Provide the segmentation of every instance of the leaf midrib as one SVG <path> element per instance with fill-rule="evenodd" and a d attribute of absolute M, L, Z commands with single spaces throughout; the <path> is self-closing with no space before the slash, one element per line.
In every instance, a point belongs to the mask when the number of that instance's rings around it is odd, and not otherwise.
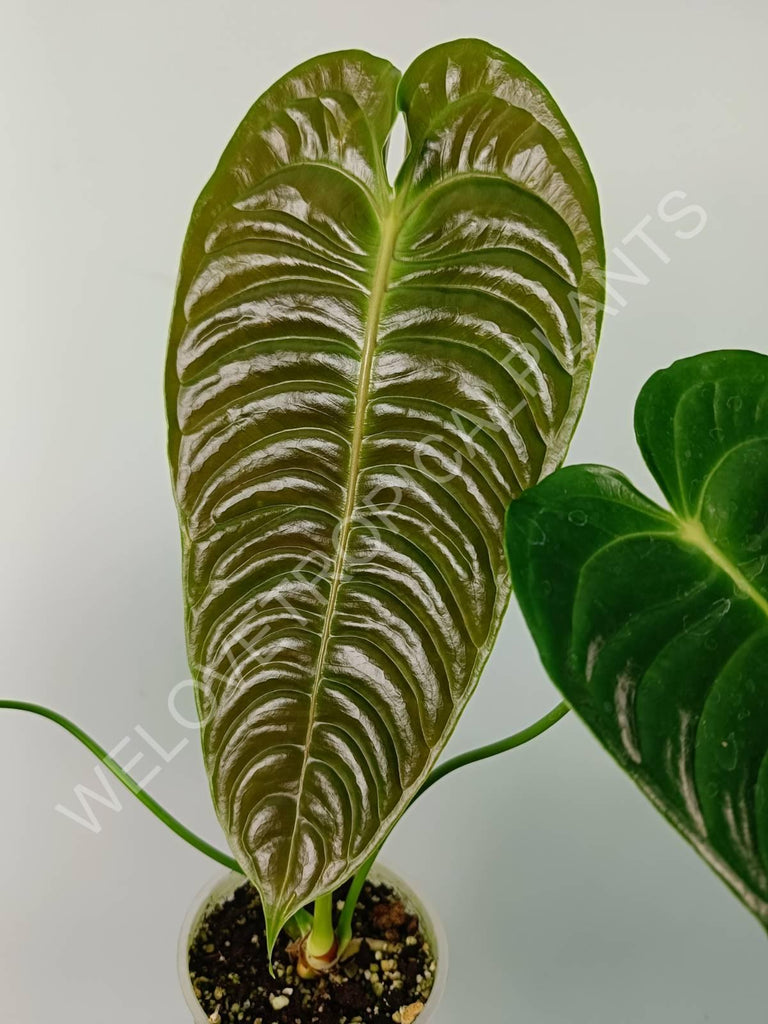
<path fill-rule="evenodd" d="M 393 197 L 386 215 L 381 222 L 382 229 L 372 284 L 355 399 L 355 413 L 350 448 L 350 456 L 347 491 L 340 524 L 337 546 L 317 660 L 317 668 L 313 679 L 303 759 L 297 792 L 294 824 L 289 847 L 289 863 L 293 859 L 312 738 L 316 719 L 317 700 L 325 668 L 332 627 L 342 579 L 349 538 L 356 502 L 366 415 L 369 401 L 371 375 L 378 338 L 380 320 L 385 296 L 389 286 L 395 245 L 402 221 L 397 197 Z M 281 898 L 291 872 L 285 872 Z"/>
<path fill-rule="evenodd" d="M 683 540 L 698 548 L 722 571 L 727 574 L 737 587 L 755 603 L 768 619 L 768 599 L 761 594 L 735 564 L 731 562 L 709 537 L 700 520 L 696 519 L 680 520 L 679 533 Z"/>

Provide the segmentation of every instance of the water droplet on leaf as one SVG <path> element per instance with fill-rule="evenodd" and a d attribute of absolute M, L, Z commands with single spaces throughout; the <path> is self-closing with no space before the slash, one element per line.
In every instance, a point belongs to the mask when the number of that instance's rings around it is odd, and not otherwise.
<path fill-rule="evenodd" d="M 725 740 L 721 741 L 720 747 L 718 753 L 718 760 L 723 769 L 727 771 L 733 771 L 738 763 L 738 748 L 734 734 L 732 732 Z"/>

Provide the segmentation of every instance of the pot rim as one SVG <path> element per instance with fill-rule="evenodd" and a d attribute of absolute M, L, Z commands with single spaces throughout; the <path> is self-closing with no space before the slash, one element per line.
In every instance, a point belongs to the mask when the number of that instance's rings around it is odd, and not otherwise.
<path fill-rule="evenodd" d="M 401 875 L 384 864 L 377 862 L 371 870 L 369 877 L 376 881 L 390 885 L 402 899 L 407 909 L 418 914 L 422 929 L 428 941 L 437 966 L 432 990 L 415 1024 L 427 1024 L 435 1019 L 436 1013 L 445 991 L 448 969 L 448 950 L 447 939 L 440 919 L 432 907 Z M 244 876 L 234 871 L 217 872 L 197 895 L 183 923 L 179 937 L 177 956 L 177 966 L 180 984 L 184 998 L 195 1024 L 209 1024 L 209 1018 L 202 1008 L 195 994 L 189 974 L 188 957 L 191 941 L 207 911 L 233 893 L 245 880 Z"/>

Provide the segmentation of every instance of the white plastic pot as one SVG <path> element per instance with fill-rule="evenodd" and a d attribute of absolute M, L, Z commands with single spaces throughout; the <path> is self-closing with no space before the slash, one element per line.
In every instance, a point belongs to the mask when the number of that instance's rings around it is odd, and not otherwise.
<path fill-rule="evenodd" d="M 385 866 L 377 864 L 370 873 L 371 882 L 387 884 L 396 892 L 409 913 L 416 914 L 419 918 L 421 929 L 429 943 L 437 965 L 434 984 L 424 1009 L 418 1018 L 416 1024 L 435 1024 L 438 1006 L 443 996 L 447 979 L 448 963 L 447 941 L 440 920 L 428 904 L 398 875 Z M 209 911 L 229 897 L 244 881 L 243 876 L 235 872 L 229 871 L 224 874 L 219 873 L 200 893 L 194 902 L 183 924 L 178 945 L 178 972 L 183 995 L 195 1024 L 209 1024 L 209 1019 L 195 996 L 188 969 L 188 955 L 191 944 L 202 921 Z"/>

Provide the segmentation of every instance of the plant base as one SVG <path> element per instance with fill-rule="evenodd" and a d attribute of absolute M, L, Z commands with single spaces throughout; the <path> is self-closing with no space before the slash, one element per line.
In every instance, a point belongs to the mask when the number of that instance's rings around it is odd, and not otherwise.
<path fill-rule="evenodd" d="M 251 885 L 240 877 L 216 900 L 207 900 L 185 945 L 188 951 L 188 981 L 200 1012 L 194 1020 L 223 1024 L 415 1024 L 424 1024 L 432 1017 L 439 958 L 442 963 L 444 951 L 435 948 L 433 921 L 423 921 L 418 907 L 379 873 L 363 888 L 353 922 L 353 939 L 341 960 L 327 973 L 312 979 L 302 978 L 294 949 L 283 940 L 276 946 L 273 957 L 274 978 L 270 974 L 265 951 L 264 920 L 259 897 Z"/>

